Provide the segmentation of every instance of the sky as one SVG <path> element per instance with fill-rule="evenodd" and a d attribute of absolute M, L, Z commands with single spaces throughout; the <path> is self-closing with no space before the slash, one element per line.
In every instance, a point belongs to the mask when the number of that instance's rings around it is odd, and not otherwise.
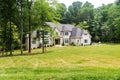
<path fill-rule="evenodd" d="M 58 2 L 63 3 L 68 7 L 70 5 L 75 1 L 79 1 L 85 3 L 87 1 L 93 4 L 95 8 L 99 7 L 103 4 L 106 4 L 104 5 L 111 3 L 112 3 L 116 0 L 58 0 Z"/>

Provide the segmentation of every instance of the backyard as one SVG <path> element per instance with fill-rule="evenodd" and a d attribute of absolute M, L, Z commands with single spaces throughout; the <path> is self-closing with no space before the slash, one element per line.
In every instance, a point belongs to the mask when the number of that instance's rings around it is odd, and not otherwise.
<path fill-rule="evenodd" d="M 14 56 L 8 57 L 0 57 L 0 80 L 120 80 L 120 45 L 103 45 L 99 46 L 99 45 L 97 46 L 74 46 L 55 47 L 49 47 L 47 48 L 47 52 L 43 54 L 39 53 L 42 51 L 40 49 L 36 49 L 31 52 L 36 53 L 38 54 L 33 55 Z M 14 51 L 14 55 L 16 53 L 19 53 L 19 51 Z M 26 50 L 25 53 L 27 53 Z"/>

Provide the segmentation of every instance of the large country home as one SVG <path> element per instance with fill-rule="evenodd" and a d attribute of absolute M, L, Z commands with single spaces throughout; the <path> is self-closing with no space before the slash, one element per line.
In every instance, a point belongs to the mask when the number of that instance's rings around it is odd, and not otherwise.
<path fill-rule="evenodd" d="M 51 36 L 50 33 L 46 32 L 45 37 L 46 35 L 45 40 L 47 40 L 47 45 L 50 46 L 48 45 L 53 45 L 55 41 L 55 44 L 60 45 L 70 45 L 70 44 L 79 46 L 80 45 L 90 45 L 91 43 L 91 36 L 88 32 L 87 30 L 80 30 L 80 29 L 73 26 L 74 25 L 66 24 L 61 24 L 57 25 L 51 22 L 47 22 L 47 26 L 48 24 L 54 31 L 55 32 L 58 34 L 58 37 L 54 39 L 53 40 L 54 36 Z M 32 39 L 31 46 L 32 49 L 35 48 L 39 47 L 42 43 L 42 38 L 40 39 L 36 39 L 38 40 L 34 39 L 37 35 L 37 31 L 33 31 L 32 35 Z M 27 48 L 29 46 L 28 43 L 29 39 L 27 34 L 26 38 L 27 42 L 26 40 L 27 44 Z"/>

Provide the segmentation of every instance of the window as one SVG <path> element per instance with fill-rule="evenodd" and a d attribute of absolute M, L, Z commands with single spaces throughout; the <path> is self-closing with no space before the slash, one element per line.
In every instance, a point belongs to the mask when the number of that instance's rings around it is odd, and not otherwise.
<path fill-rule="evenodd" d="M 66 43 L 68 43 L 68 38 L 65 38 L 64 41 Z"/>
<path fill-rule="evenodd" d="M 68 35 L 68 32 L 65 32 L 65 35 Z"/>
<path fill-rule="evenodd" d="M 88 40 L 86 39 L 85 38 L 84 43 L 88 43 Z"/>
<path fill-rule="evenodd" d="M 77 44 L 79 44 L 79 40 L 77 40 Z"/>

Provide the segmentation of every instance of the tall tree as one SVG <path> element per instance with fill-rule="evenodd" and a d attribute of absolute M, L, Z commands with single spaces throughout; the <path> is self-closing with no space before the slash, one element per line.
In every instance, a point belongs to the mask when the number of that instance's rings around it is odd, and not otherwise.
<path fill-rule="evenodd" d="M 21 55 L 23 54 L 23 0 L 17 0 L 18 5 L 18 9 L 20 13 L 20 43 Z"/>
<path fill-rule="evenodd" d="M 4 32 L 2 36 L 3 40 L 3 47 L 4 51 L 7 50 L 5 49 L 10 50 L 10 55 L 12 55 L 12 42 L 13 44 L 12 39 L 12 22 L 14 22 L 15 15 L 17 7 L 16 9 L 16 0 L 11 0 L 13 1 L 8 0 L 4 0 L 4 1 L 1 0 L 0 3 L 1 5 L 0 10 L 1 14 L 0 14 L 2 19 L 1 23 L 1 27 L 3 27 L 2 31 Z M 10 34 L 6 34 L 7 32 L 6 33 L 8 24 L 9 22 L 9 27 L 10 25 L 9 30 Z M 9 43 L 6 42 L 6 38 L 10 39 L 9 40 Z M 9 37 L 6 36 L 9 35 Z M 9 47 L 6 46 L 9 45 Z M 8 48 L 10 49 L 6 49 Z"/>
<path fill-rule="evenodd" d="M 111 29 L 115 30 L 113 31 L 114 35 L 113 40 L 115 42 L 120 42 L 120 13 L 119 15 L 120 8 L 120 4 L 118 5 L 119 4 L 112 6 L 110 9 L 108 14 L 109 14 L 108 18 L 109 16 L 109 24 L 111 27 Z M 111 20 L 111 24 L 110 22 Z"/>
<path fill-rule="evenodd" d="M 71 5 L 68 7 L 68 11 L 66 15 L 69 15 L 67 16 L 66 17 L 66 18 L 69 22 L 67 23 L 74 23 L 78 24 L 80 21 L 79 15 L 79 11 L 82 7 L 82 2 L 76 1 L 77 2 L 73 2 L 72 5 Z"/>
<path fill-rule="evenodd" d="M 29 23 L 28 21 L 29 25 L 29 48 L 28 52 L 31 53 L 31 25 L 32 27 L 31 22 L 31 17 L 32 13 L 31 15 L 31 10 L 33 2 L 33 0 L 29 0 L 31 1 L 27 0 L 27 4 L 29 11 L 28 10 L 29 17 L 29 21 L 28 19 Z"/>
<path fill-rule="evenodd" d="M 56 6 L 55 11 L 57 16 L 58 15 L 57 17 L 59 17 L 59 20 L 57 20 L 61 23 L 66 23 L 65 17 L 66 17 L 67 8 L 66 8 L 65 4 L 61 3 L 57 3 Z"/>
<path fill-rule="evenodd" d="M 33 26 L 32 29 L 35 30 L 35 29 L 39 29 L 39 31 L 42 31 L 43 35 L 42 33 L 43 37 L 41 38 L 44 38 L 44 33 L 44 32 L 46 29 L 46 22 L 48 21 L 52 21 L 54 17 L 53 16 L 53 15 L 50 10 L 51 10 L 51 6 L 50 8 L 49 3 L 44 0 L 37 0 L 34 4 L 32 10 L 33 14 L 32 12 L 33 16 L 32 15 L 33 24 L 32 22 Z M 42 44 L 43 50 L 42 52 L 44 53 L 44 39 L 43 40 Z M 39 37 L 40 39 L 40 36 Z"/>

